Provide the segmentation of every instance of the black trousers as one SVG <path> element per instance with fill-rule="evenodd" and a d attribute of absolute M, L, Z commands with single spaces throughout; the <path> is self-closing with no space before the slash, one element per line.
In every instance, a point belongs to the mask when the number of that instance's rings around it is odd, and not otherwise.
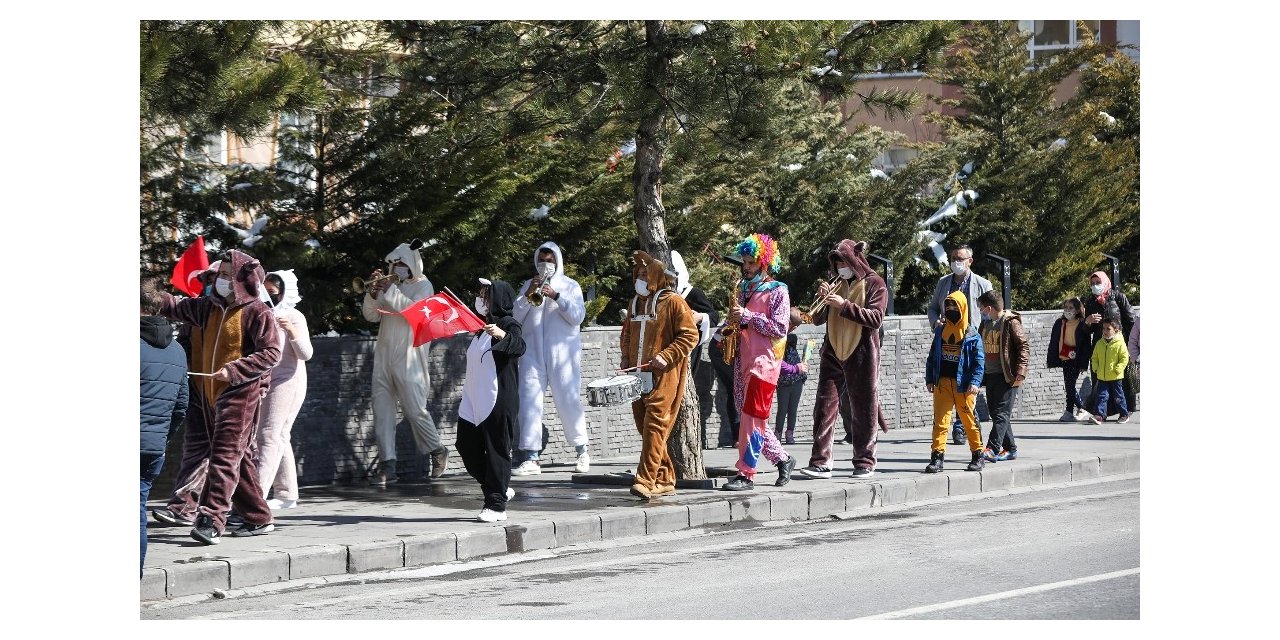
<path fill-rule="evenodd" d="M 985 445 L 998 455 L 1002 450 L 1012 451 L 1016 449 L 1016 445 L 1010 422 L 1011 412 L 1020 387 L 1009 386 L 1002 373 L 984 375 L 984 384 L 986 388 L 988 405 L 993 425 Z"/>
<path fill-rule="evenodd" d="M 723 351 L 718 348 L 718 344 L 713 340 L 710 344 L 709 355 L 718 385 L 718 393 L 723 393 L 724 398 L 723 409 L 720 413 L 720 424 L 718 438 L 718 446 L 725 447 L 734 445 L 737 441 L 740 423 L 740 417 L 737 409 L 733 391 L 734 385 L 734 370 L 732 364 L 723 363 Z"/>
<path fill-rule="evenodd" d="M 458 422 L 456 448 L 469 475 L 480 483 L 484 497 L 484 507 L 499 512 L 505 511 L 506 497 L 511 475 L 511 447 L 513 432 L 504 422 L 514 425 L 514 418 L 506 421 L 486 419 L 481 427 L 460 418 Z"/>

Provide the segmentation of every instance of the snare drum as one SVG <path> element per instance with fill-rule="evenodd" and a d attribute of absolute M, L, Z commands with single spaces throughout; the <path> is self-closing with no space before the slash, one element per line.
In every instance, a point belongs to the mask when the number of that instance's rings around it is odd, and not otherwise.
<path fill-rule="evenodd" d="M 587 385 L 587 391 L 589 406 L 610 406 L 635 401 L 641 397 L 641 382 L 639 378 L 633 375 L 619 375 L 593 381 Z"/>

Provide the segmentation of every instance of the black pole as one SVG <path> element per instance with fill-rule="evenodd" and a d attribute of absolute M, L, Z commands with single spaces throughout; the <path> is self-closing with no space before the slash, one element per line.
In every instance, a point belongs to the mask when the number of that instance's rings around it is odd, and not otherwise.
<path fill-rule="evenodd" d="M 1001 268 L 1002 286 L 1003 301 L 1005 309 L 1012 309 L 1011 300 L 1011 263 L 1008 259 L 993 253 L 987 253 L 986 257 L 995 261 L 1000 264 Z"/>
<path fill-rule="evenodd" d="M 1102 256 L 1107 259 L 1110 264 L 1111 270 L 1112 287 L 1118 289 L 1120 284 L 1120 261 L 1117 257 L 1103 253 Z"/>
<path fill-rule="evenodd" d="M 887 315 L 895 315 L 894 296 L 894 284 L 893 261 L 886 258 L 875 254 L 869 254 L 868 257 L 874 262 L 881 263 L 884 267 L 884 278 L 887 289 Z"/>

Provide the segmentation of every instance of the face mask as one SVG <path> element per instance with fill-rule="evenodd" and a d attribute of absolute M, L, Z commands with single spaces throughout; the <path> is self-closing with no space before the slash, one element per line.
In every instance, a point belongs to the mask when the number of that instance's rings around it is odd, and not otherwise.
<path fill-rule="evenodd" d="M 843 279 L 851 279 L 853 276 L 853 272 L 851 268 L 846 267 L 842 267 L 837 270 L 839 275 Z"/>
<path fill-rule="evenodd" d="M 404 266 L 395 266 L 394 271 L 395 275 L 402 280 L 407 280 L 410 276 L 410 271 L 408 267 Z"/>
<path fill-rule="evenodd" d="M 555 263 L 551 262 L 540 262 L 538 271 L 541 279 L 545 280 L 554 275 L 556 268 Z"/>
<path fill-rule="evenodd" d="M 956 310 L 947 310 L 944 315 L 949 322 L 956 323 L 960 322 L 961 316 L 960 311 Z"/>
<path fill-rule="evenodd" d="M 1062 315 L 1064 319 L 1068 320 L 1072 319 L 1076 316 L 1075 315 L 1073 311 L 1064 311 Z"/>
<path fill-rule="evenodd" d="M 962 261 L 953 261 L 951 264 L 951 269 L 955 275 L 964 275 L 967 271 L 966 261 L 960 260 Z"/>
<path fill-rule="evenodd" d="M 486 303 L 484 299 L 478 296 L 475 300 L 475 308 L 477 312 L 480 316 L 486 316 L 488 313 L 488 308 Z"/>
<path fill-rule="evenodd" d="M 214 285 L 214 289 L 217 294 L 225 298 L 230 296 L 232 292 L 232 286 L 230 280 L 222 278 L 217 278 Z"/>
<path fill-rule="evenodd" d="M 635 280 L 635 290 L 637 294 L 642 297 L 645 297 L 649 295 L 648 284 L 645 280 Z"/>
<path fill-rule="evenodd" d="M 268 291 L 268 296 L 271 302 L 272 306 L 278 306 L 280 303 L 282 298 L 282 294 L 278 293 L 272 294 Z"/>
<path fill-rule="evenodd" d="M 1095 284 L 1091 286 L 1091 290 L 1094 295 L 1102 295 L 1105 287 L 1101 284 Z"/>

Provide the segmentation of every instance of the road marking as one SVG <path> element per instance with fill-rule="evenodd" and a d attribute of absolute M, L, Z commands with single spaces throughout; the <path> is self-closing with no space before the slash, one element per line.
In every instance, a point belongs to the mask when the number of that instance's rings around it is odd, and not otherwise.
<path fill-rule="evenodd" d="M 1011 598 L 1102 581 L 1139 574 L 1140 567 L 1090 576 L 1069 580 L 969 598 L 862 617 L 861 620 L 896 619 Z"/>

